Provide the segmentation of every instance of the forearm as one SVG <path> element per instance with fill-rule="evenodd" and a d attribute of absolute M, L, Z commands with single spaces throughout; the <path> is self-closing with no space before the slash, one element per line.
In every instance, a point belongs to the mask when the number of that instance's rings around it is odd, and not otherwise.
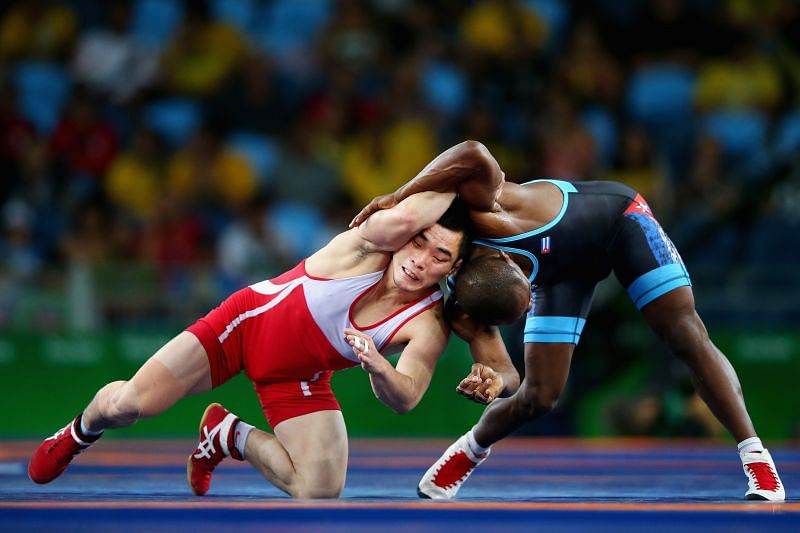
<path fill-rule="evenodd" d="M 509 365 L 502 368 L 496 368 L 494 369 L 503 380 L 504 386 L 504 390 L 500 393 L 500 397 L 507 397 L 515 393 L 518 389 L 520 385 L 520 377 L 518 372 L 513 365 Z"/>
<path fill-rule="evenodd" d="M 499 393 L 501 397 L 511 396 L 520 386 L 520 377 L 509 355 L 498 329 L 494 326 L 485 328 L 482 333 L 474 337 L 469 343 L 470 351 L 475 362 L 483 364 L 493 369 L 503 380 L 504 389 Z"/>
<path fill-rule="evenodd" d="M 422 191 L 458 192 L 471 208 L 481 211 L 491 211 L 494 207 L 495 196 L 504 179 L 504 175 L 497 162 L 485 146 L 478 141 L 465 141 L 443 152 L 427 165 L 420 173 L 394 193 L 396 200 L 401 201 L 411 195 Z"/>
<path fill-rule="evenodd" d="M 403 414 L 414 408 L 417 404 L 420 398 L 412 378 L 401 373 L 389 364 L 389 368 L 379 373 L 370 373 L 370 380 L 373 392 L 378 399 L 398 414 Z"/>
<path fill-rule="evenodd" d="M 455 197 L 454 193 L 425 192 L 412 195 L 390 209 L 380 211 L 371 216 L 366 222 L 359 227 L 359 231 L 362 237 L 373 244 L 377 249 L 391 251 L 398 249 L 419 232 L 435 223 L 446 211 Z"/>

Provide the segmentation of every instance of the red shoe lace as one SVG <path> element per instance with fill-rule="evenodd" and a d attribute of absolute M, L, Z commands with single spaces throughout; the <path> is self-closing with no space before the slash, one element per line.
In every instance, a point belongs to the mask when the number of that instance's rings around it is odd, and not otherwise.
<path fill-rule="evenodd" d="M 756 462 L 745 465 L 750 471 L 754 478 L 755 485 L 758 490 L 762 490 L 773 491 L 777 490 L 779 485 L 776 473 L 773 470 L 767 462 Z"/>
<path fill-rule="evenodd" d="M 454 486 L 468 473 L 477 465 L 473 461 L 469 459 L 463 451 L 460 451 L 449 458 L 441 468 L 434 476 L 433 483 L 440 487 L 447 488 Z"/>

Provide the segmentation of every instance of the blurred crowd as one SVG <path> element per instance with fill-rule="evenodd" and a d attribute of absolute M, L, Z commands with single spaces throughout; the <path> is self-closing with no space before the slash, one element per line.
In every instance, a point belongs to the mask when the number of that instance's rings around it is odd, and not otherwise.
<path fill-rule="evenodd" d="M 716 279 L 749 265 L 747 281 L 775 288 L 777 317 L 788 316 L 797 305 L 780 299 L 800 262 L 800 179 L 795 163 L 800 144 L 800 3 L 792 0 L 416 0 L 23 0 L 2 3 L 0 22 L 0 326 L 54 330 L 171 321 L 184 325 L 233 290 L 291 267 L 342 229 L 361 205 L 409 180 L 441 150 L 468 137 L 486 143 L 514 182 L 537 178 L 612 179 L 631 184 L 647 198 L 694 270 L 707 267 Z"/>

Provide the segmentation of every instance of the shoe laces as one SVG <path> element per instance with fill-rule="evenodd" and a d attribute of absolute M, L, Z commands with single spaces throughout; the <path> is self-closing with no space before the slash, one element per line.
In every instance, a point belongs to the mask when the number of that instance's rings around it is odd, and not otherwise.
<path fill-rule="evenodd" d="M 779 487 L 779 481 L 776 473 L 769 463 L 765 462 L 754 462 L 746 465 L 752 476 L 756 489 L 761 490 L 776 491 Z"/>

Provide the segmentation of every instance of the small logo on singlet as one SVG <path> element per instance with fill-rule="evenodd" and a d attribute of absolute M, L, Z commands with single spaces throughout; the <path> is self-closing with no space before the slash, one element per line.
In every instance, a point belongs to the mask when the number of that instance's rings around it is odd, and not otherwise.
<path fill-rule="evenodd" d="M 548 236 L 541 239 L 541 254 L 549 254 L 551 250 L 551 238 L 552 237 Z"/>

